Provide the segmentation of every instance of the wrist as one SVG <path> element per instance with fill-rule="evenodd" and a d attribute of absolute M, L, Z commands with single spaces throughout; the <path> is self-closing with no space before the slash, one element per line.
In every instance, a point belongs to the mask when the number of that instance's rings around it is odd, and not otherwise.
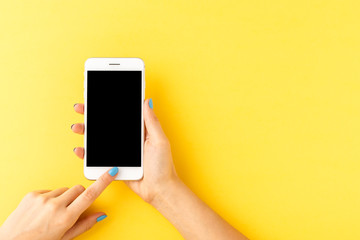
<path fill-rule="evenodd" d="M 162 186 L 158 188 L 152 199 L 148 203 L 152 205 L 155 208 L 159 210 L 159 209 L 170 197 L 174 195 L 176 191 L 178 191 L 183 184 L 181 180 L 176 176 L 163 183 Z"/>

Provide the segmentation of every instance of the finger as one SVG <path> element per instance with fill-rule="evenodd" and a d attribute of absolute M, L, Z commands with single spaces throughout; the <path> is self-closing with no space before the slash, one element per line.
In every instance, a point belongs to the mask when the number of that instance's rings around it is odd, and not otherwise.
<path fill-rule="evenodd" d="M 79 215 L 87 209 L 96 199 L 106 188 L 111 182 L 115 179 L 118 172 L 118 168 L 114 167 L 109 170 L 103 174 L 100 178 L 89 187 L 72 202 L 68 207 L 69 211 L 70 211 L 76 215 Z"/>
<path fill-rule="evenodd" d="M 147 131 L 148 135 L 147 138 L 149 138 L 150 137 L 155 139 L 162 138 L 166 137 L 163 131 L 159 121 L 154 112 L 152 108 L 153 106 L 152 99 L 146 99 L 144 103 L 144 118 L 145 124 Z"/>
<path fill-rule="evenodd" d="M 84 158 L 84 154 L 85 152 L 84 148 L 80 147 L 77 147 L 73 149 L 74 153 L 80 158 L 82 159 Z"/>
<path fill-rule="evenodd" d="M 85 188 L 81 185 L 75 185 L 67 191 L 62 194 L 62 195 L 58 197 L 58 200 L 66 206 L 67 206 L 75 200 L 79 195 L 85 191 Z"/>
<path fill-rule="evenodd" d="M 39 194 L 43 194 L 51 191 L 53 190 L 35 190 L 37 191 L 33 191 L 33 192 Z"/>
<path fill-rule="evenodd" d="M 149 134 L 147 130 L 145 123 L 144 126 L 144 138 L 145 140 L 149 139 Z"/>
<path fill-rule="evenodd" d="M 97 213 L 95 213 L 93 214 L 78 220 L 65 234 L 62 239 L 63 240 L 68 240 L 72 239 L 89 230 L 98 222 L 101 221 L 107 217 L 108 216 L 101 212 Z"/>
<path fill-rule="evenodd" d="M 59 196 L 69 189 L 70 188 L 64 187 L 62 188 L 56 189 L 52 191 L 45 193 L 44 192 L 44 196 L 51 197 L 49 198 L 54 198 Z"/>
<path fill-rule="evenodd" d="M 74 109 L 77 113 L 84 114 L 84 104 L 78 103 L 77 102 L 74 106 Z"/>
<path fill-rule="evenodd" d="M 149 135 L 145 122 L 144 123 L 144 141 L 145 141 L 149 139 Z M 145 99 L 144 103 L 145 105 L 145 101 L 146 101 Z"/>
<path fill-rule="evenodd" d="M 83 123 L 77 123 L 72 125 L 71 124 L 71 128 L 73 132 L 80 134 L 84 134 L 84 131 L 85 127 Z"/>

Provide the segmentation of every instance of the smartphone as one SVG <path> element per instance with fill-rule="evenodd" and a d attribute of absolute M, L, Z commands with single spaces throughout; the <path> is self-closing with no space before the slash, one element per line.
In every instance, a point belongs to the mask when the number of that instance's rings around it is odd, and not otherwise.
<path fill-rule="evenodd" d="M 106 171 L 113 167 L 119 167 L 119 172 L 115 180 L 137 180 L 143 178 L 143 154 L 144 132 L 143 107 L 145 92 L 145 79 L 144 74 L 145 66 L 143 60 L 139 58 L 90 58 L 85 62 L 84 101 L 85 105 L 84 114 L 85 131 L 84 132 L 84 145 L 85 149 L 84 162 L 84 174 L 87 179 L 92 180 L 96 180 Z"/>

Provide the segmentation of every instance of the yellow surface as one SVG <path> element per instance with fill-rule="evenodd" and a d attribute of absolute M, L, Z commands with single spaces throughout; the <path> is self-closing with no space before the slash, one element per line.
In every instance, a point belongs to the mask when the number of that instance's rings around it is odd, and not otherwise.
<path fill-rule="evenodd" d="M 360 2 L 356 0 L 349 1 L 315 0 L 290 1 L 286 0 L 260 1 L 68 1 L 2 1 L 0 5 L 0 134 L 0 223 L 15 208 L 24 194 L 31 190 L 90 184 L 82 175 L 82 162 L 72 152 L 73 147 L 83 145 L 83 138 L 70 132 L 70 124 L 82 121 L 82 117 L 75 114 L 72 107 L 74 103 L 83 101 L 83 70 L 85 60 L 90 57 L 141 57 L 146 63 L 146 98 L 153 97 L 155 111 L 170 140 L 177 170 L 184 182 L 209 205 L 251 239 L 359 239 L 360 193 L 359 179 L 360 167 L 360 46 Z M 179 233 L 158 213 L 133 193 L 121 182 L 116 182 L 97 200 L 92 210 L 103 210 L 110 216 L 79 239 L 181 239 Z M 115 113 L 108 113 L 103 124 L 113 128 L 116 123 Z M 116 107 L 121 114 L 121 95 Z"/>

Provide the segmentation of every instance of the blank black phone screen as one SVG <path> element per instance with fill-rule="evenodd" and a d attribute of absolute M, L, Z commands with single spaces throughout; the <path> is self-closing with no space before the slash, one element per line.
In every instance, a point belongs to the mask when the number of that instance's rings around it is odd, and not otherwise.
<path fill-rule="evenodd" d="M 87 71 L 87 90 L 86 94 L 87 100 L 87 122 L 85 126 L 87 132 L 86 139 L 86 158 L 88 167 L 141 167 L 141 130 L 142 88 L 142 71 Z"/>

